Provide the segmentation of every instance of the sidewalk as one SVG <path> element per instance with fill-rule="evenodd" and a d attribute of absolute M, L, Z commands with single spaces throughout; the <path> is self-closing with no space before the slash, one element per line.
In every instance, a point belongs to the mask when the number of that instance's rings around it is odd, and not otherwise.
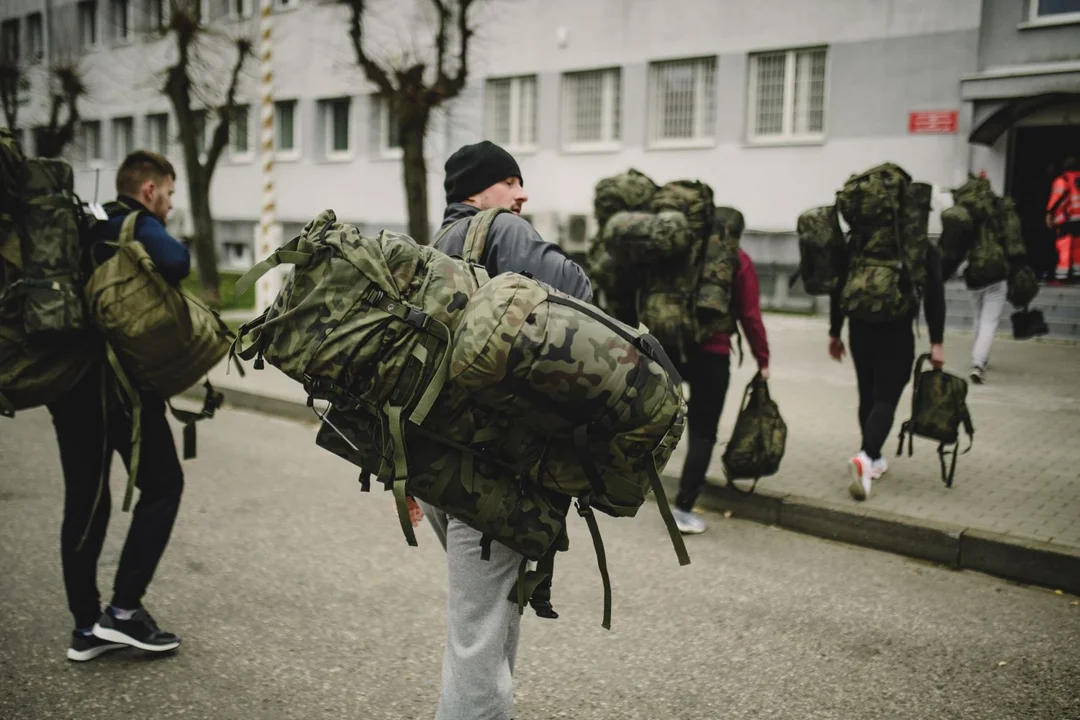
<path fill-rule="evenodd" d="M 891 467 L 866 503 L 855 503 L 847 493 L 846 461 L 859 449 L 854 370 L 848 357 L 841 366 L 831 361 L 826 354 L 827 323 L 823 318 L 765 315 L 772 355 L 771 389 L 789 428 L 787 451 L 779 474 L 762 480 L 751 498 L 724 489 L 719 459 L 734 422 L 745 385 L 756 370 L 749 353 L 741 369 L 733 356 L 733 373 L 707 489 L 701 506 L 793 529 L 1080 593 L 1080 378 L 1080 345 L 1048 340 L 1018 342 L 1002 336 L 995 340 L 986 385 L 970 387 L 968 401 L 976 431 L 972 452 L 959 457 L 953 489 L 942 484 L 935 443 L 916 438 L 914 457 L 895 456 L 899 424 L 910 415 L 910 382 L 885 451 Z M 316 419 L 301 387 L 270 366 L 255 372 L 248 364 L 246 378 L 217 367 L 210 377 L 233 405 L 300 419 Z M 946 333 L 946 370 L 967 375 L 972 334 L 951 330 Z M 673 490 L 683 461 L 684 447 L 679 447 L 665 471 Z M 924 328 L 917 345 L 920 353 L 929 347 Z"/>

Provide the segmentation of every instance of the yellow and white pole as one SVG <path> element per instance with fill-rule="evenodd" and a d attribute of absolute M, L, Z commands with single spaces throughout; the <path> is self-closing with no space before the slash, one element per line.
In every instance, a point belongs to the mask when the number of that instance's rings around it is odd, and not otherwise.
<path fill-rule="evenodd" d="M 274 0 L 260 0 L 259 8 L 260 16 L 259 28 L 260 38 L 258 47 L 260 75 L 260 153 L 263 188 L 261 198 L 261 210 L 256 240 L 256 260 L 263 260 L 279 247 L 281 233 L 277 220 L 276 203 L 273 173 L 275 159 L 272 48 L 272 31 Z M 282 284 L 282 274 L 278 268 L 264 274 L 256 284 L 255 298 L 256 312 L 261 313 L 272 304 Z"/>

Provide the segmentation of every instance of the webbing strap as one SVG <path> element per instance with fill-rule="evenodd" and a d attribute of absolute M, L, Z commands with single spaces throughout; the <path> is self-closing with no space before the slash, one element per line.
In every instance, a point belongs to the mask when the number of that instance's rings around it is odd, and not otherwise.
<path fill-rule="evenodd" d="M 528 563 L 528 559 L 523 557 L 519 565 L 517 587 L 517 602 L 519 615 L 523 614 L 524 608 L 527 602 L 528 596 L 526 593 L 526 578 Z"/>
<path fill-rule="evenodd" d="M 403 420 L 402 416 L 403 408 L 399 406 L 392 406 L 388 404 L 383 408 L 388 420 L 390 438 L 392 446 L 394 467 L 393 474 L 395 481 L 405 481 L 408 477 L 408 470 L 405 450 Z"/>
<path fill-rule="evenodd" d="M 408 544 L 414 547 L 418 545 L 413 530 L 406 498 L 405 489 L 406 482 L 404 479 L 394 480 L 393 487 L 399 521 Z"/>
<path fill-rule="evenodd" d="M 676 525 L 661 479 L 653 461 L 649 461 L 649 471 L 650 483 L 663 519 L 679 561 L 680 566 L 689 565 L 690 561 L 683 538 Z"/>
<path fill-rule="evenodd" d="M 606 555 L 596 519 L 590 505 L 589 497 L 585 495 L 575 503 L 578 513 L 586 520 L 592 539 L 603 584 L 604 600 L 602 627 L 609 630 L 611 626 L 611 615 L 612 603 L 610 579 L 607 566 Z"/>
<path fill-rule="evenodd" d="M 449 344 L 448 336 L 442 344 L 438 364 L 421 397 L 409 416 L 409 420 L 418 426 L 423 423 L 436 401 L 444 386 L 449 374 L 450 359 Z M 422 364 L 426 364 L 428 351 L 425 345 L 421 344 L 414 351 L 414 355 L 420 360 Z M 436 323 L 437 327 L 444 331 L 447 329 L 440 323 Z M 424 357 L 420 357 L 422 348 Z"/>
<path fill-rule="evenodd" d="M 129 467 L 128 468 L 129 476 L 125 492 L 122 509 L 125 513 L 129 511 L 140 464 L 141 452 L 141 415 L 142 405 L 139 393 L 135 390 L 123 369 L 111 345 L 106 343 L 106 355 L 110 366 L 117 380 L 120 392 L 127 398 L 131 408 L 131 433 L 130 442 L 131 446 Z"/>
<path fill-rule="evenodd" d="M 203 405 L 199 411 L 193 412 L 179 409 L 173 406 L 170 400 L 167 404 L 172 416 L 183 425 L 183 459 L 187 460 L 196 457 L 196 428 L 195 423 L 201 420 L 213 418 L 217 410 L 223 402 L 224 398 L 223 394 L 215 390 L 207 377 L 203 384 L 205 391 Z"/>
<path fill-rule="evenodd" d="M 572 434 L 575 450 L 581 465 L 592 488 L 592 494 L 598 497 L 604 497 L 607 493 L 606 485 L 590 454 L 589 445 L 588 425 L 580 425 L 574 429 Z"/>
<path fill-rule="evenodd" d="M 274 252 L 265 259 L 255 265 L 237 281 L 234 287 L 234 293 L 236 297 L 240 297 L 261 277 L 275 267 L 282 264 L 291 264 L 297 266 L 305 266 L 311 261 L 312 254 L 298 251 L 300 236 L 294 238 Z"/>
<path fill-rule="evenodd" d="M 483 257 L 486 246 L 486 242 L 492 223 L 498 215 L 510 211 L 505 208 L 495 207 L 478 213 L 470 219 L 462 251 L 462 258 L 471 263 L 483 264 Z"/>
<path fill-rule="evenodd" d="M 135 241 L 135 224 L 141 212 L 136 210 L 128 213 L 122 222 L 117 242 L 120 247 L 131 244 Z"/>

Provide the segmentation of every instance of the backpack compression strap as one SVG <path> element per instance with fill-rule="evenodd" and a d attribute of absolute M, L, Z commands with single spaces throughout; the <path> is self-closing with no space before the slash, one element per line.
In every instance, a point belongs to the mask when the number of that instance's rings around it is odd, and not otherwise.
<path fill-rule="evenodd" d="M 482 211 L 470 219 L 461 255 L 463 259 L 471 263 L 482 264 L 488 236 L 495 218 L 499 215 L 510 211 L 504 208 L 499 207 Z"/>
<path fill-rule="evenodd" d="M 273 268 L 283 264 L 291 264 L 297 266 L 303 266 L 308 264 L 312 257 L 311 253 L 298 251 L 300 238 L 297 236 L 281 247 L 265 259 L 254 266 L 237 281 L 234 287 L 236 297 L 243 295 L 256 281 Z M 322 231 L 324 237 L 331 224 L 327 222 Z"/>

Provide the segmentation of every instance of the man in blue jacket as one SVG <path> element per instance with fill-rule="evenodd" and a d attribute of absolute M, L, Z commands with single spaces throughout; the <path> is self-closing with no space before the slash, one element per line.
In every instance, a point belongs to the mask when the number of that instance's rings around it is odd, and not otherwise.
<path fill-rule="evenodd" d="M 446 550 L 449 569 L 446 645 L 442 673 L 442 685 L 437 720 L 509 720 L 514 706 L 512 678 L 518 642 L 520 617 L 516 604 L 508 600 L 523 556 L 498 543 L 491 543 L 489 560 L 482 559 L 481 532 L 425 503 L 422 508 Z M 528 197 L 523 188 L 522 174 L 515 159 L 499 146 L 487 141 L 462 147 L 447 160 L 445 186 L 448 205 L 435 246 L 450 255 L 462 255 L 469 219 L 483 210 L 499 207 L 512 211 L 498 215 L 492 223 L 481 260 L 491 276 L 509 272 L 530 273 L 533 277 L 580 299 L 591 302 L 592 286 L 585 272 L 557 246 L 547 242 L 519 214 Z"/>
<path fill-rule="evenodd" d="M 76 623 L 67 657 L 75 661 L 88 661 L 108 651 L 129 646 L 159 653 L 179 647 L 180 638 L 160 630 L 141 602 L 167 544 L 178 511 L 184 478 L 172 433 L 166 420 L 164 399 L 142 392 L 141 459 L 136 484 L 140 492 L 117 570 L 111 604 L 102 611 L 97 583 L 97 563 L 103 546 L 111 508 L 108 479 L 113 451 L 118 451 L 127 467 L 130 461 L 131 416 L 112 390 L 114 381 L 104 360 L 64 397 L 49 406 L 57 436 L 65 485 L 65 501 L 61 540 L 63 575 L 69 608 Z M 162 276 L 176 284 L 190 272 L 190 258 L 187 248 L 168 233 L 165 227 L 175 186 L 175 170 L 164 156 L 139 150 L 126 157 L 115 177 L 119 200 L 108 205 L 109 219 L 94 225 L 88 239 L 88 255 L 97 263 L 113 250 L 101 241 L 116 241 L 124 219 L 132 211 L 142 212 L 135 224 L 135 239 L 143 244 Z M 109 390 L 103 398 L 103 382 Z"/>

